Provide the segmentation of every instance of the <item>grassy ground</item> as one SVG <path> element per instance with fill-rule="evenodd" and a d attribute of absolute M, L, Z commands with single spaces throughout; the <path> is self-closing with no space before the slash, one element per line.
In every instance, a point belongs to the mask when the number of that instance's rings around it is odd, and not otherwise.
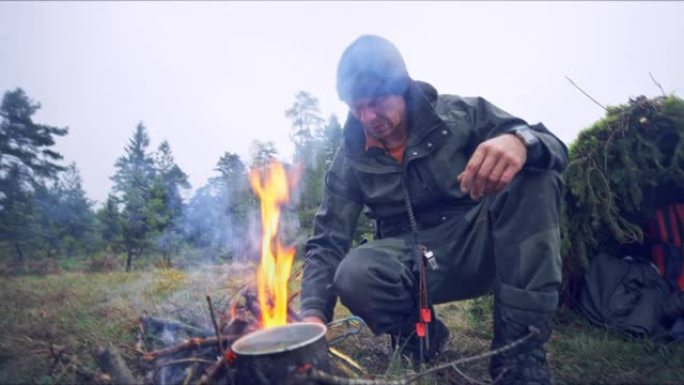
<path fill-rule="evenodd" d="M 133 348 L 139 317 L 144 314 L 170 318 L 212 329 L 204 296 L 211 295 L 216 309 L 225 309 L 229 298 L 244 282 L 253 276 L 253 270 L 243 267 L 215 267 L 186 272 L 175 270 L 156 270 L 128 273 L 64 273 L 42 277 L 30 276 L 0 279 L 0 383 L 22 383 L 53 384 L 59 373 L 51 373 L 50 345 L 64 346 L 82 362 L 93 368 L 92 352 L 99 345 L 113 344 L 119 348 L 131 368 L 136 369 L 138 357 Z M 606 331 L 590 327 L 585 321 L 573 313 L 560 311 L 556 320 L 555 331 L 548 347 L 550 361 L 557 383 L 579 384 L 592 383 L 617 384 L 629 383 L 648 384 L 684 384 L 684 344 L 668 345 L 642 341 L 630 341 Z M 452 334 L 446 351 L 435 364 L 445 363 L 462 357 L 475 355 L 487 351 L 492 334 L 490 310 L 492 300 L 484 299 L 437 306 L 437 312 L 450 328 Z M 406 375 L 411 372 L 400 359 L 394 359 L 387 336 L 374 336 L 366 330 L 359 335 L 349 338 L 338 345 L 338 349 L 352 357 L 372 375 Z M 488 382 L 487 360 L 481 360 L 461 367 L 463 373 L 475 381 Z M 452 372 L 429 377 L 422 383 L 473 383 Z M 61 384 L 72 383 L 75 379 L 68 373 L 59 379 Z M 337 318 L 348 315 L 347 310 L 338 305 Z"/>

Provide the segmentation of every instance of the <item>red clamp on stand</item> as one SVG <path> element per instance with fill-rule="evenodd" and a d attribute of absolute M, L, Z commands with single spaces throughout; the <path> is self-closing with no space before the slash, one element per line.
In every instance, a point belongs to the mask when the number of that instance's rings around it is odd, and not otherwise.
<path fill-rule="evenodd" d="M 418 323 L 416 323 L 416 333 L 418 337 L 422 339 L 421 345 L 423 345 L 427 349 L 429 349 L 429 339 L 427 326 L 431 321 L 431 312 L 429 308 L 425 308 L 421 307 L 419 314 L 420 318 Z"/>
<path fill-rule="evenodd" d="M 420 322 L 416 323 L 416 335 L 419 337 L 425 337 L 426 333 L 426 324 L 423 322 Z"/>
<path fill-rule="evenodd" d="M 420 311 L 420 321 L 426 324 L 431 322 L 431 312 L 429 308 L 421 308 Z"/>

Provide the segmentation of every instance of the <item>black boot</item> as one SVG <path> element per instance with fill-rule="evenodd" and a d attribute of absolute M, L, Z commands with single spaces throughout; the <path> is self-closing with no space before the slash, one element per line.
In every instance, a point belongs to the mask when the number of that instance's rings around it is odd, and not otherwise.
<path fill-rule="evenodd" d="M 500 348 L 524 337 L 534 330 L 536 334 L 515 347 L 493 356 L 491 360 L 489 369 L 492 380 L 498 379 L 497 384 L 508 385 L 547 385 L 552 383 L 550 371 L 548 367 L 544 345 L 551 335 L 551 323 L 552 313 L 540 313 L 512 308 L 495 301 L 494 312 L 494 338 L 491 346 L 492 350 Z"/>
<path fill-rule="evenodd" d="M 434 319 L 428 324 L 429 338 L 429 348 L 422 351 L 422 363 L 426 363 L 432 360 L 442 352 L 448 341 L 449 337 L 449 333 L 448 329 L 444 323 L 438 319 Z M 420 356 L 420 340 L 415 334 L 415 330 L 402 335 L 391 335 L 391 344 L 392 350 L 401 349 L 401 354 L 409 359 L 415 364 L 421 363 Z"/>

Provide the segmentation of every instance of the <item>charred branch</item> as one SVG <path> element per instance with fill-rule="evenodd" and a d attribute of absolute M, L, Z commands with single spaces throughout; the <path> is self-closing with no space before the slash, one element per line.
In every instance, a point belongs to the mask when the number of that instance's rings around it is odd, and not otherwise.
<path fill-rule="evenodd" d="M 192 338 L 181 343 L 170 347 L 145 353 L 142 358 L 146 361 L 151 361 L 163 357 L 188 350 L 193 350 L 203 348 L 212 345 L 216 345 L 219 340 L 215 337 L 210 337 L 206 338 Z M 222 343 L 231 344 L 241 335 L 226 335 L 222 337 Z"/>
<path fill-rule="evenodd" d="M 112 347 L 107 348 L 99 347 L 96 353 L 96 359 L 98 363 L 103 370 L 111 375 L 113 385 L 122 385 L 139 384 L 142 382 L 135 378 L 116 349 Z"/>
<path fill-rule="evenodd" d="M 220 357 L 220 358 L 216 363 L 209 367 L 205 373 L 201 378 L 198 385 L 205 385 L 213 383 L 220 373 L 224 367 L 226 362 L 224 357 Z"/>

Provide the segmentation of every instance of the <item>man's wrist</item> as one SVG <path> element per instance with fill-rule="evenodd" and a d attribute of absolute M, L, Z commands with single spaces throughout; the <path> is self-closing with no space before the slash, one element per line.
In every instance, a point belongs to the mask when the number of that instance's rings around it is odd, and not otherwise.
<path fill-rule="evenodd" d="M 532 129 L 526 126 L 520 126 L 511 130 L 510 133 L 512 134 L 522 142 L 528 150 L 528 151 L 532 149 L 532 147 L 539 143 L 539 139 Z"/>
<path fill-rule="evenodd" d="M 513 137 L 521 144 L 527 149 L 527 145 L 525 141 L 519 136 L 517 135 L 513 132 L 510 132 L 505 134 L 512 136 Z"/>
<path fill-rule="evenodd" d="M 318 318 L 325 323 L 329 322 L 330 321 L 325 318 L 327 318 L 324 314 L 324 312 L 317 309 L 302 309 L 304 310 L 300 310 L 300 317 L 304 318 L 307 317 L 314 317 Z"/>
<path fill-rule="evenodd" d="M 519 126 L 512 129 L 507 132 L 508 133 L 515 136 L 525 147 L 527 151 L 527 159 L 526 164 L 535 164 L 539 159 L 541 155 L 541 142 L 536 132 L 527 126 Z"/>

